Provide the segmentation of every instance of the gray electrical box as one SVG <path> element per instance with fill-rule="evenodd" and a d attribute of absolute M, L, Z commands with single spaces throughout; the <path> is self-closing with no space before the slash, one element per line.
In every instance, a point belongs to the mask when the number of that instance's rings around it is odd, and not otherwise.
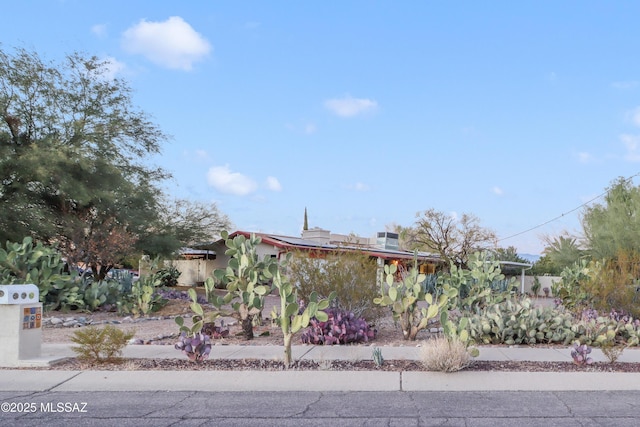
<path fill-rule="evenodd" d="M 2 327 L 0 331 L 0 367 L 27 366 L 30 360 L 37 360 L 41 355 L 42 329 L 42 305 L 39 301 L 39 292 L 37 286 L 32 284 L 16 284 L 12 285 L 0 285 L 0 323 Z"/>
<path fill-rule="evenodd" d="M 32 284 L 14 284 L 12 285 L 0 285 L 0 304 L 22 304 L 39 303 L 39 291 L 36 285 Z"/>

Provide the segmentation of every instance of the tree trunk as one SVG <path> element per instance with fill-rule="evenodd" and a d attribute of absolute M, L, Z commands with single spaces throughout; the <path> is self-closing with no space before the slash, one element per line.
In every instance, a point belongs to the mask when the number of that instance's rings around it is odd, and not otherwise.
<path fill-rule="evenodd" d="M 412 327 L 411 322 L 411 314 L 409 311 L 405 311 L 402 315 L 401 320 L 401 326 L 403 333 L 403 339 L 407 340 L 411 340 L 410 336 L 411 336 Z"/>
<path fill-rule="evenodd" d="M 292 364 L 292 340 L 293 334 L 289 333 L 285 334 L 284 335 L 284 364 L 286 369 L 288 369 Z"/>
<path fill-rule="evenodd" d="M 245 318 L 241 319 L 241 323 L 243 335 L 246 340 L 252 340 L 254 337 L 253 330 L 253 326 L 252 317 L 254 317 L 250 315 Z"/>
<path fill-rule="evenodd" d="M 411 341 L 415 341 L 417 337 L 417 332 L 418 334 L 419 330 L 417 327 L 413 326 L 411 326 L 408 334 L 408 338 L 407 339 Z"/>

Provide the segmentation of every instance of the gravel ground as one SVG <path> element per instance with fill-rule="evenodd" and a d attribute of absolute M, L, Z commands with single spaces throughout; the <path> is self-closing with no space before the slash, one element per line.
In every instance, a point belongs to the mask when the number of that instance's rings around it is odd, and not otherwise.
<path fill-rule="evenodd" d="M 86 370 L 91 369 L 124 371 L 129 370 L 207 370 L 260 370 L 277 371 L 284 370 L 284 365 L 282 361 L 249 359 L 237 360 L 228 359 L 216 360 L 206 360 L 202 362 L 193 362 L 186 359 L 178 358 L 174 359 L 120 359 L 109 362 L 99 363 L 93 363 L 72 359 L 48 368 L 52 370 Z M 640 364 L 634 363 L 596 363 L 586 366 L 579 366 L 570 362 L 521 362 L 475 361 L 464 370 L 471 371 L 491 371 L 514 372 L 522 371 L 533 372 L 640 372 Z M 305 360 L 295 362 L 292 370 L 320 370 L 343 371 L 351 370 L 362 371 L 424 371 L 425 369 L 419 362 L 403 360 L 385 360 L 382 366 L 378 367 L 373 361 L 342 361 L 338 360 L 314 361 Z"/>
<path fill-rule="evenodd" d="M 68 313 L 50 312 L 45 314 L 45 318 L 57 317 L 66 318 L 82 316 L 87 318 L 92 325 L 102 326 L 107 323 L 124 330 L 135 330 L 135 337 L 141 342 L 154 345 L 172 345 L 177 341 L 178 329 L 174 319 L 175 315 L 187 315 L 191 312 L 186 301 L 171 300 L 163 309 L 148 318 L 128 318 L 112 313 L 103 312 L 91 313 Z M 182 358 L 176 350 L 176 359 L 123 359 L 109 363 L 93 364 L 73 359 L 49 368 L 69 370 L 82 369 L 128 370 L 284 370 L 283 362 L 267 360 L 209 360 L 197 363 Z M 579 366 L 570 362 L 529 362 L 475 361 L 465 370 L 478 371 L 510 371 L 555 372 L 595 371 L 606 372 L 640 372 L 640 363 L 597 363 L 586 366 Z M 412 361 L 388 360 L 379 368 L 371 361 L 299 361 L 292 369 L 307 370 L 380 370 L 387 371 L 410 370 L 424 370 L 421 364 Z M 255 339 L 247 341 L 240 336 L 240 327 L 236 324 L 231 324 L 229 337 L 221 340 L 226 344 L 253 345 L 283 345 L 281 329 L 265 321 L 263 325 L 255 328 Z M 401 331 L 391 318 L 383 318 L 376 323 L 377 336 L 371 344 L 381 347 L 388 346 L 416 346 L 429 337 L 429 332 L 421 331 L 416 342 L 410 342 L 402 339 Z M 43 343 L 72 343 L 71 339 L 78 328 L 69 328 L 48 326 L 43 328 Z M 278 303 L 274 297 L 268 297 L 264 313 L 269 313 L 273 304 Z M 186 320 L 186 324 L 190 325 L 190 320 Z"/>

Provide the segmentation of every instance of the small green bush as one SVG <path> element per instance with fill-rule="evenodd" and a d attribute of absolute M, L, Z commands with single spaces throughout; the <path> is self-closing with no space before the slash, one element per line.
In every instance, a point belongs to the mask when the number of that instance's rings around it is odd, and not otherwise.
<path fill-rule="evenodd" d="M 160 286 L 165 287 L 174 287 L 178 285 L 178 280 L 181 274 L 181 272 L 174 266 L 168 266 L 158 270 L 155 274 L 156 278 L 160 281 Z"/>
<path fill-rule="evenodd" d="M 77 354 L 79 359 L 100 363 L 111 361 L 119 357 L 130 339 L 134 337 L 135 331 L 124 331 L 110 325 L 100 328 L 93 326 L 86 327 L 76 331 L 71 339 L 77 345 L 71 348 Z"/>

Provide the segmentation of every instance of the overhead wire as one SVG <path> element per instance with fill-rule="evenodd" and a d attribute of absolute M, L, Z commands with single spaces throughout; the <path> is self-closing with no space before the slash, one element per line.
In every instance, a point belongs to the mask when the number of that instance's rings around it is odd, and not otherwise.
<path fill-rule="evenodd" d="M 549 224 L 562 218 L 569 214 L 590 204 L 596 200 L 606 195 L 609 191 L 608 189 L 602 193 L 586 202 L 577 207 L 565 212 L 560 215 L 540 224 L 525 230 L 517 233 L 497 240 L 499 242 L 513 238 L 522 235 Z M 640 172 L 639 172 L 623 180 L 626 184 L 634 178 L 640 176 Z"/>

